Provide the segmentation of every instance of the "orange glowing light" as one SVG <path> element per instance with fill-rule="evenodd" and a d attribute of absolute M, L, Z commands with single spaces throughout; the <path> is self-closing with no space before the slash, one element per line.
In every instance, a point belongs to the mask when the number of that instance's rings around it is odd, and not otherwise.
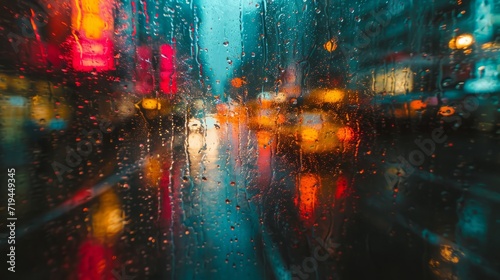
<path fill-rule="evenodd" d="M 300 176 L 299 183 L 299 187 L 298 194 L 296 198 L 296 202 L 298 207 L 301 218 L 307 225 L 312 225 L 314 221 L 314 215 L 316 204 L 317 197 L 316 193 L 320 183 L 317 175 L 313 174 L 304 174 Z"/>
<path fill-rule="evenodd" d="M 123 212 L 118 198 L 114 191 L 110 190 L 102 194 L 99 198 L 98 206 L 92 211 L 92 222 L 93 236 L 103 244 L 110 243 L 108 244 L 113 244 L 115 240 L 114 240 L 122 230 L 124 225 L 122 216 Z"/>
<path fill-rule="evenodd" d="M 257 100 L 260 105 L 260 108 L 263 109 L 268 109 L 272 107 L 272 94 L 268 92 L 262 92 L 257 96 Z"/>
<path fill-rule="evenodd" d="M 414 110 L 422 110 L 426 108 L 427 106 L 427 104 L 420 100 L 414 100 L 410 102 L 410 108 Z"/>
<path fill-rule="evenodd" d="M 313 100 L 313 102 L 330 103 L 338 103 L 342 101 L 344 99 L 345 95 L 344 91 L 343 91 L 339 89 L 314 89 L 316 90 L 312 90 L 309 99 Z"/>
<path fill-rule="evenodd" d="M 218 104 L 216 105 L 217 113 L 216 117 L 219 122 L 224 123 L 226 122 L 237 123 L 246 119 L 246 108 L 237 104 L 235 105 L 229 106 L 225 104 Z"/>
<path fill-rule="evenodd" d="M 457 39 L 453 38 L 449 41 L 448 45 L 450 49 L 457 49 L 456 44 L 456 40 Z"/>
<path fill-rule="evenodd" d="M 158 181 L 161 177 L 162 172 L 161 171 L 161 163 L 159 159 L 154 157 L 149 157 L 145 160 L 144 171 L 144 176 L 148 183 L 152 185 L 157 185 Z"/>
<path fill-rule="evenodd" d="M 242 87 L 245 83 L 245 82 L 242 78 L 236 77 L 231 80 L 231 85 L 236 88 L 238 88 Z"/>
<path fill-rule="evenodd" d="M 460 259 L 457 253 L 451 246 L 447 245 L 441 245 L 440 252 L 441 256 L 447 261 L 453 263 L 458 263 Z"/>
<path fill-rule="evenodd" d="M 256 133 L 257 135 L 257 139 L 259 147 L 262 147 L 267 146 L 271 143 L 272 133 L 268 131 L 265 131 L 261 130 Z"/>
<path fill-rule="evenodd" d="M 100 0 L 81 0 L 81 6 L 83 11 L 87 13 L 99 14 L 100 10 Z"/>
<path fill-rule="evenodd" d="M 336 103 L 342 101 L 345 95 L 343 91 L 338 89 L 330 89 L 325 92 L 323 101 L 327 103 Z"/>
<path fill-rule="evenodd" d="M 355 134 L 352 128 L 348 127 L 341 127 L 343 128 L 339 128 L 336 134 L 337 136 L 340 141 L 350 141 L 354 139 L 355 138 Z"/>
<path fill-rule="evenodd" d="M 337 40 L 336 38 L 332 38 L 323 45 L 324 49 L 328 51 L 328 52 L 332 52 L 336 50 L 338 45 L 337 44 Z"/>
<path fill-rule="evenodd" d="M 313 142 L 318 141 L 319 137 L 319 132 L 317 129 L 311 128 L 305 128 L 301 130 L 301 137 L 302 141 L 307 142 Z"/>
<path fill-rule="evenodd" d="M 261 115 L 263 116 L 258 116 L 255 121 L 259 125 L 257 126 L 266 127 L 272 127 L 275 123 L 274 119 L 269 116 L 265 115 Z"/>
<path fill-rule="evenodd" d="M 99 39 L 103 36 L 103 31 L 108 29 L 108 25 L 99 15 L 95 14 L 87 14 L 83 16 L 82 23 L 82 27 L 86 38 L 91 39 Z"/>
<path fill-rule="evenodd" d="M 438 114 L 439 114 L 446 117 L 455 114 L 455 109 L 453 107 L 449 106 L 443 106 L 439 109 Z"/>
<path fill-rule="evenodd" d="M 278 114 L 276 122 L 278 123 L 276 124 L 281 124 L 285 123 L 286 119 L 285 115 L 283 114 Z"/>
<path fill-rule="evenodd" d="M 74 29 L 80 32 L 80 35 L 88 39 L 101 39 L 104 33 L 109 30 L 113 23 L 113 19 L 111 15 L 110 5 L 100 0 L 75 0 L 72 19 Z"/>

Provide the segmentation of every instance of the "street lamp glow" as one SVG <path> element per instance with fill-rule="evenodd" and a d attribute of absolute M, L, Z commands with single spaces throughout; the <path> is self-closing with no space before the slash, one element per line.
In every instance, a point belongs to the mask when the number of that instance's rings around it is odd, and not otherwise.
<path fill-rule="evenodd" d="M 452 49 L 465 49 L 471 46 L 474 42 L 474 37 L 470 34 L 464 34 L 460 35 L 455 38 L 451 39 L 449 43 L 449 47 Z"/>
<path fill-rule="evenodd" d="M 473 44 L 474 40 L 473 36 L 469 34 L 461 34 L 463 35 L 459 35 L 456 39 L 456 43 L 455 43 L 457 48 L 462 49 L 469 47 Z"/>

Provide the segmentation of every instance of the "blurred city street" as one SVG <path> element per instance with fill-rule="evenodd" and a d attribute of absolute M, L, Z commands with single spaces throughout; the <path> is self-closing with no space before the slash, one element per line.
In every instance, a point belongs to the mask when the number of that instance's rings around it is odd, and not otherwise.
<path fill-rule="evenodd" d="M 2 251 L 0 279 L 111 280 L 154 279 L 219 279 L 347 280 L 356 279 L 475 280 L 500 279 L 500 43 L 500 3 L 485 0 L 385 1 L 212 1 L 92 0 L 60 1 L 3 1 L 0 10 L 0 177 L 0 247 Z"/>

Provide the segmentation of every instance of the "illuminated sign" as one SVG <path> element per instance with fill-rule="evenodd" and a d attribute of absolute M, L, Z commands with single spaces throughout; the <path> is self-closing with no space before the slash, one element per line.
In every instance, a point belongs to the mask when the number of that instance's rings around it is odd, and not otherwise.
<path fill-rule="evenodd" d="M 73 50 L 73 66 L 75 70 L 80 71 L 107 70 L 114 70 L 113 44 L 110 39 L 92 40 L 81 38 L 76 42 L 76 46 Z"/>
<path fill-rule="evenodd" d="M 301 174 L 298 184 L 298 193 L 295 199 L 295 203 L 298 208 L 301 220 L 303 221 L 306 226 L 311 226 L 314 222 L 314 215 L 317 204 L 317 191 L 320 186 L 320 182 L 318 176 L 314 174 Z"/>
<path fill-rule="evenodd" d="M 373 91 L 378 93 L 383 92 L 393 95 L 397 95 L 404 94 L 413 90 L 413 72 L 408 68 L 399 68 L 397 69 L 391 69 L 387 70 L 383 69 L 379 69 L 376 73 L 375 78 L 373 85 Z"/>
<path fill-rule="evenodd" d="M 163 93 L 168 94 L 173 94 L 177 92 L 177 86 L 175 66 L 175 50 L 169 44 L 165 44 L 160 46 L 160 61 L 159 65 L 160 71 L 160 89 Z"/>
<path fill-rule="evenodd" d="M 114 61 L 112 37 L 112 30 L 114 23 L 112 8 L 113 4 L 112 1 L 92 0 L 74 0 L 72 3 L 72 25 L 74 42 L 73 51 L 73 66 L 76 71 L 93 71 L 114 70 Z"/>

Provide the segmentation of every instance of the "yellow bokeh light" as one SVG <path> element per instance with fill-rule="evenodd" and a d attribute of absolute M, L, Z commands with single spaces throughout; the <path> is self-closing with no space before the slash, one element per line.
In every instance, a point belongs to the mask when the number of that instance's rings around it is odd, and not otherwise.
<path fill-rule="evenodd" d="M 323 45 L 324 49 L 328 51 L 328 52 L 332 52 L 336 50 L 338 45 L 337 44 L 337 40 L 336 38 L 332 38 Z"/>
<path fill-rule="evenodd" d="M 456 40 L 457 39 L 453 38 L 449 41 L 448 45 L 450 49 L 454 49 L 458 48 L 456 46 Z"/>
<path fill-rule="evenodd" d="M 455 44 L 458 49 L 462 49 L 470 47 L 474 42 L 474 39 L 472 35 L 470 34 L 463 34 L 458 36 L 457 37 L 455 43 Z"/>
<path fill-rule="evenodd" d="M 270 116 L 262 115 L 263 116 L 258 116 L 256 119 L 257 124 L 262 127 L 270 127 L 274 126 L 275 122 Z"/>
<path fill-rule="evenodd" d="M 102 36 L 103 31 L 108 29 L 108 25 L 99 15 L 95 14 L 85 14 L 82 20 L 82 27 L 84 31 L 87 38 L 92 39 L 100 39 Z"/>
<path fill-rule="evenodd" d="M 339 89 L 314 89 L 316 90 L 312 90 L 309 98 L 313 100 L 313 102 L 330 103 L 338 103 L 342 101 L 344 99 L 345 95 L 344 91 Z"/>
<path fill-rule="evenodd" d="M 35 96 L 33 96 L 31 102 L 30 111 L 32 120 L 33 120 L 41 125 L 47 125 L 49 121 L 53 118 L 54 114 L 54 108 L 53 106 L 47 97 Z"/>
<path fill-rule="evenodd" d="M 146 179 L 148 183 L 152 185 L 157 185 L 158 181 L 162 174 L 161 165 L 161 163 L 159 159 L 155 157 L 149 157 L 145 159 L 144 170 L 144 178 Z"/>
<path fill-rule="evenodd" d="M 98 206 L 92 211 L 92 222 L 93 236 L 103 244 L 110 243 L 110 244 L 114 243 L 114 239 L 122 230 L 124 225 L 123 214 L 119 200 L 113 190 L 109 190 L 102 194 L 99 198 Z"/>
<path fill-rule="evenodd" d="M 89 13 L 98 14 L 100 11 L 100 0 L 81 0 L 82 10 L 87 13 Z"/>
<path fill-rule="evenodd" d="M 319 138 L 319 132 L 317 129 L 311 128 L 305 128 L 301 130 L 301 137 L 302 141 L 309 142 L 314 142 L 318 140 Z"/>
<path fill-rule="evenodd" d="M 474 42 L 474 37 L 470 34 L 462 34 L 454 38 L 452 38 L 449 42 L 448 46 L 452 49 L 465 49 L 471 46 Z"/>
<path fill-rule="evenodd" d="M 1 73 L 0 74 L 0 90 L 7 90 L 8 88 L 8 84 L 9 76 L 5 74 Z"/>
<path fill-rule="evenodd" d="M 256 133 L 259 147 L 261 147 L 269 145 L 271 141 L 272 135 L 272 133 L 268 131 L 265 131 L 261 130 Z"/>
<path fill-rule="evenodd" d="M 12 77 L 10 80 L 10 85 L 14 91 L 18 91 L 18 92 L 30 90 L 32 82 L 28 79 L 26 78 L 16 77 Z"/>
<path fill-rule="evenodd" d="M 344 93 L 342 90 L 336 89 L 335 89 L 326 90 L 326 91 L 324 95 L 323 101 L 327 103 L 336 103 L 342 101 L 344 97 Z"/>
<path fill-rule="evenodd" d="M 449 262 L 456 263 L 460 262 L 459 261 L 459 258 L 456 253 L 454 249 L 451 246 L 447 245 L 442 245 L 440 251 L 440 253 L 443 258 L 444 259 Z"/>
<path fill-rule="evenodd" d="M 160 109 L 161 107 L 160 103 L 155 99 L 151 98 L 144 98 L 142 101 L 142 107 L 145 109 L 149 110 L 153 110 Z"/>

